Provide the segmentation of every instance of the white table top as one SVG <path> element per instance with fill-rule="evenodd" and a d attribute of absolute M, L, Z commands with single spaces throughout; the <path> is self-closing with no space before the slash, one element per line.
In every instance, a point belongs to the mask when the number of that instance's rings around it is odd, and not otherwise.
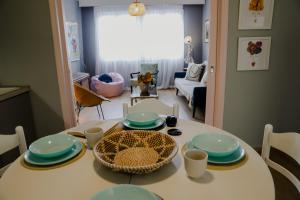
<path fill-rule="evenodd" d="M 264 200 L 275 200 L 275 194 L 273 180 L 271 174 L 266 165 L 259 155 L 248 145 L 240 140 L 241 145 L 245 148 L 248 156 L 247 162 L 239 168 L 225 171 L 212 170 L 208 170 L 202 179 L 196 180 L 192 180 L 187 177 L 184 168 L 183 160 L 180 151 L 170 164 L 155 172 L 148 175 L 135 175 L 131 177 L 131 181 L 129 175 L 113 172 L 97 163 L 93 156 L 92 151 L 88 150 L 82 158 L 71 164 L 60 168 L 44 171 L 35 171 L 24 168 L 20 163 L 21 157 L 14 162 L 0 179 L 0 199 L 3 200 L 61 200 L 81 200 L 90 199 L 93 195 L 99 191 L 117 184 L 124 184 L 129 183 L 138 185 L 158 194 L 166 200 L 201 199 L 243 200 L 247 199 Z M 183 144 L 197 134 L 212 131 L 216 132 L 227 133 L 218 129 L 199 123 L 190 121 L 180 120 L 177 127 L 183 131 L 183 135 L 175 138 L 181 148 Z M 107 129 L 115 123 L 115 121 L 99 121 L 85 124 L 72 129 L 80 132 L 88 127 L 98 126 Z M 160 132 L 166 132 L 166 128 Z"/>

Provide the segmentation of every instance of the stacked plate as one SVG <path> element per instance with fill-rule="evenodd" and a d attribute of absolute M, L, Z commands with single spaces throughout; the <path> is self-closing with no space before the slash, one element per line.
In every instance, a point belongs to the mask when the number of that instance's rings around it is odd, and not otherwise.
<path fill-rule="evenodd" d="M 238 141 L 234 137 L 218 133 L 206 133 L 195 136 L 191 141 L 187 143 L 187 148 L 190 149 L 200 149 L 206 151 L 208 154 L 208 161 L 209 163 L 218 164 L 231 164 L 239 161 L 245 156 L 245 152 L 244 150 L 240 145 Z"/>
<path fill-rule="evenodd" d="M 124 121 L 123 120 L 123 125 L 128 128 L 132 129 L 143 130 L 148 130 L 155 129 L 163 125 L 165 121 L 163 118 L 159 117 L 159 115 L 155 113 L 151 112 L 136 112 L 134 113 L 128 114 Z"/>
<path fill-rule="evenodd" d="M 91 200 L 107 200 L 105 199 L 114 200 L 162 200 L 158 196 L 150 192 L 149 191 L 137 186 L 124 184 L 122 184 L 115 187 L 109 188 L 105 190 L 101 191 L 91 198 Z"/>
<path fill-rule="evenodd" d="M 68 160 L 74 157 L 79 154 L 82 149 L 82 143 L 74 137 L 66 134 L 56 134 L 41 138 L 36 141 L 29 146 L 29 150 L 25 152 L 24 158 L 26 162 L 33 165 L 44 166 L 58 164 Z"/>

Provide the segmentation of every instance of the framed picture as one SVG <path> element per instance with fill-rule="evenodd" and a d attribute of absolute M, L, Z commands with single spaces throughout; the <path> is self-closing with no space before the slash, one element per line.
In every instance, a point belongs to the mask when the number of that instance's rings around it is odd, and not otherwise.
<path fill-rule="evenodd" d="M 209 41 L 210 28 L 210 24 L 209 20 L 205 20 L 204 25 L 203 32 L 204 40 L 203 38 L 204 42 L 208 43 Z"/>
<path fill-rule="evenodd" d="M 239 37 L 238 56 L 238 63 L 237 70 L 240 71 L 261 70 L 268 70 L 269 68 L 269 62 L 271 43 L 271 37 L 241 37 L 240 39 Z"/>
<path fill-rule="evenodd" d="M 66 25 L 66 36 L 68 52 L 68 55 L 71 62 L 80 60 L 80 53 L 79 44 L 78 29 L 78 25 L 77 23 L 67 22 Z"/>
<path fill-rule="evenodd" d="M 274 0 L 240 0 L 239 19 L 239 28 L 240 30 L 251 29 L 271 29 L 272 23 L 273 10 L 274 4 Z"/>

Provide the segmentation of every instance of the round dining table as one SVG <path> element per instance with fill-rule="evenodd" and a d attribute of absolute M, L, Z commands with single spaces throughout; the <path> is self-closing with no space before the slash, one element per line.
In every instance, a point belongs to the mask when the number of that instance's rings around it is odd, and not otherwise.
<path fill-rule="evenodd" d="M 275 200 L 275 194 L 274 185 L 271 173 L 264 161 L 255 150 L 242 140 L 237 138 L 240 144 L 244 149 L 246 153 L 246 157 L 241 163 L 234 166 L 218 166 L 214 167 L 209 165 L 204 175 L 198 179 L 191 179 L 186 174 L 181 149 L 186 142 L 191 140 L 195 136 L 202 133 L 219 133 L 234 136 L 228 132 L 197 122 L 185 120 L 179 120 L 176 127 L 182 131 L 182 136 L 173 136 L 179 147 L 177 155 L 173 158 L 172 162 L 153 173 L 141 175 L 132 175 L 123 173 L 115 172 L 103 166 L 95 160 L 92 150 L 87 150 L 82 157 L 67 165 L 56 168 L 50 168 L 46 170 L 41 170 L 29 169 L 22 165 L 23 155 L 13 162 L 0 179 L 0 200 L 88 200 L 100 191 L 121 184 L 133 184 L 144 188 L 158 195 L 165 200 L 198 200 L 202 199 L 211 200 Z M 100 127 L 107 130 L 119 121 L 117 120 L 107 120 L 105 121 L 92 121 L 64 131 L 65 132 L 74 131 L 81 132 L 90 127 Z M 168 127 L 164 127 L 160 132 L 167 133 Z M 86 140 L 81 139 L 83 143 Z"/>

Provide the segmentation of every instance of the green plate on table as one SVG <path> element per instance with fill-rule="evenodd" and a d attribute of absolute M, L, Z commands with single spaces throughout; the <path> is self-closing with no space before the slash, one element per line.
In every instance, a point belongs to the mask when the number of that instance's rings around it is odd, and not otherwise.
<path fill-rule="evenodd" d="M 44 158 L 33 155 L 28 149 L 25 153 L 24 158 L 27 163 L 34 165 L 41 166 L 45 166 L 57 164 L 64 162 L 74 157 L 80 153 L 82 149 L 82 144 L 79 140 L 75 139 L 74 145 L 71 147 L 70 151 L 65 153 L 65 154 L 55 157 L 51 158 Z"/>
<path fill-rule="evenodd" d="M 122 184 L 120 185 L 106 189 L 97 193 L 95 196 L 90 199 L 93 200 L 159 200 L 161 199 L 154 194 L 140 187 L 134 185 Z"/>
<path fill-rule="evenodd" d="M 208 156 L 208 162 L 212 164 L 223 164 L 223 165 L 236 163 L 237 162 L 241 160 L 245 157 L 245 150 L 240 146 L 239 145 L 238 149 L 228 156 L 220 157 L 218 157 Z M 199 149 L 195 147 L 194 147 L 191 141 L 187 143 L 186 144 L 187 149 L 191 150 L 195 149 Z"/>
<path fill-rule="evenodd" d="M 145 126 L 153 124 L 159 119 L 159 115 L 155 113 L 151 112 L 133 112 L 135 113 L 131 113 L 126 116 L 126 120 L 130 122 L 131 125 L 138 126 Z"/>
<path fill-rule="evenodd" d="M 221 157 L 228 156 L 234 152 L 238 149 L 240 145 L 238 141 L 234 137 L 227 135 L 219 133 L 203 133 L 205 134 L 200 134 L 192 138 L 192 145 L 197 148 L 206 151 L 208 154 L 208 156 Z"/>
<path fill-rule="evenodd" d="M 165 120 L 162 118 L 158 118 L 153 124 L 142 126 L 138 126 L 131 124 L 128 120 L 124 120 L 123 123 L 124 126 L 130 129 L 143 130 L 148 130 L 155 129 L 161 126 L 165 123 Z"/>
<path fill-rule="evenodd" d="M 51 158 L 59 156 L 64 154 L 71 150 L 74 144 L 75 138 L 72 136 L 65 134 L 53 134 L 55 135 L 50 135 L 39 139 L 32 143 L 29 147 L 29 151 L 34 155 L 38 157 L 45 158 Z"/>

